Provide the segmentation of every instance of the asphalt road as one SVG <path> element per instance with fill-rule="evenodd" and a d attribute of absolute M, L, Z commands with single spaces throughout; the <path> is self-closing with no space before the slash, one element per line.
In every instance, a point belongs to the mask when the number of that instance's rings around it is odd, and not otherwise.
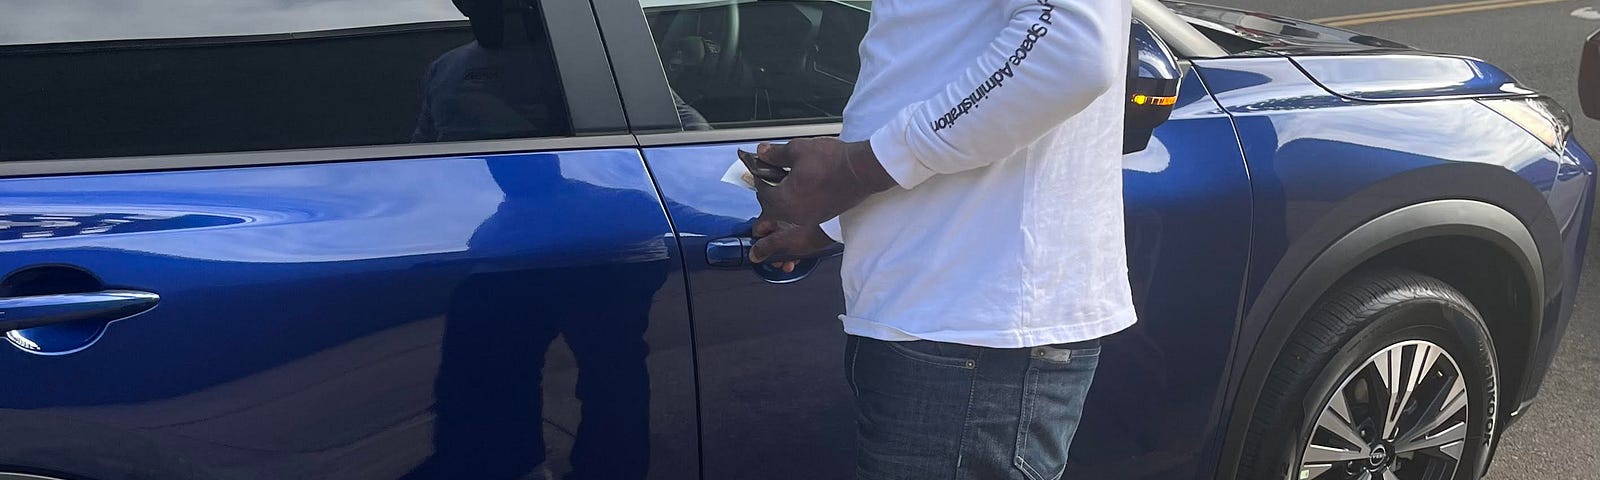
<path fill-rule="evenodd" d="M 1509 7 L 1472 11 L 1496 3 L 1425 0 L 1197 0 L 1310 20 L 1378 12 L 1412 10 L 1381 16 L 1370 23 L 1343 27 L 1428 50 L 1483 58 L 1507 70 L 1522 83 L 1552 96 L 1572 111 L 1576 120 L 1575 135 L 1592 151 L 1600 151 L 1600 122 L 1581 117 L 1575 92 L 1580 44 L 1600 26 L 1600 21 L 1584 18 L 1578 8 L 1596 6 L 1593 0 L 1508 1 Z M 1600 257 L 1600 233 L 1591 236 L 1578 305 L 1549 377 L 1535 406 L 1503 436 L 1501 447 L 1487 480 L 1535 480 L 1600 479 Z M 1449 5 L 1464 6 L 1421 13 L 1416 8 Z"/>

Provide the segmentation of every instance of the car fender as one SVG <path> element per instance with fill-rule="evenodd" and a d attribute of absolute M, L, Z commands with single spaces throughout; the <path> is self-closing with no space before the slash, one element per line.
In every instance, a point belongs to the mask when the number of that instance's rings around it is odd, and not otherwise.
<path fill-rule="evenodd" d="M 1368 260 L 1396 246 L 1430 237 L 1463 236 L 1484 240 L 1499 247 L 1522 268 L 1532 300 L 1527 315 L 1531 353 L 1536 347 L 1547 304 L 1560 289 L 1561 262 L 1565 261 L 1559 228 L 1542 193 L 1522 178 L 1502 167 L 1471 163 L 1454 163 L 1408 171 L 1378 182 L 1334 208 L 1289 250 L 1258 290 L 1255 300 L 1244 313 L 1244 325 L 1260 325 L 1253 339 L 1242 334 L 1235 352 L 1235 385 L 1225 422 L 1227 427 L 1217 478 L 1234 478 L 1256 402 L 1277 357 L 1306 313 L 1333 284 Z M 1502 409 L 1514 402 L 1502 393 Z M 1424 191 L 1416 185 L 1438 186 Z"/>

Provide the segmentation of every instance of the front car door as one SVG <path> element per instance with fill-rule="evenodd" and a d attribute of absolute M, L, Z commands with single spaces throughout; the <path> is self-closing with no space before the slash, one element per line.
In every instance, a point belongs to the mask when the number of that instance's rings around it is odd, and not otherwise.
<path fill-rule="evenodd" d="M 634 129 L 680 236 L 693 301 L 705 478 L 852 478 L 855 413 L 844 377 L 843 334 L 835 317 L 843 311 L 836 258 L 802 266 L 798 276 L 781 276 L 757 266 L 724 264 L 760 210 L 752 192 L 720 181 L 738 149 L 750 149 L 761 140 L 837 134 L 843 108 L 860 67 L 856 50 L 870 19 L 870 3 L 816 0 L 696 1 L 650 1 L 594 2 Z M 1218 418 L 1249 240 L 1250 190 L 1232 125 L 1193 71 L 1186 71 L 1172 119 L 1158 128 L 1148 149 L 1123 157 L 1130 272 L 1140 313 L 1139 325 L 1108 338 L 1068 475 L 1089 478 L 1169 478 L 1194 474 L 1207 460 Z"/>
<path fill-rule="evenodd" d="M 720 181 L 741 148 L 751 152 L 759 141 L 838 134 L 838 120 L 859 68 L 856 51 L 869 17 L 866 9 L 832 1 L 684 2 L 638 2 L 594 2 L 644 156 L 660 189 L 683 248 L 694 320 L 701 411 L 702 455 L 704 478 L 849 478 L 853 475 L 854 411 L 842 371 L 845 337 L 836 318 L 843 310 L 837 257 L 802 263 L 793 275 L 739 262 L 759 207 L 750 189 Z"/>
<path fill-rule="evenodd" d="M 624 117 L 591 10 L 583 2 L 532 2 L 519 16 L 525 26 L 496 50 L 480 45 L 450 2 L 327 2 L 131 2 L 114 12 L 86 4 L 26 0 L 0 23 L 0 133 L 0 325 L 13 325 L 1 343 L 0 470 L 72 478 L 229 479 L 542 478 L 545 472 L 589 478 L 698 479 L 697 423 L 688 312 L 677 242 Z"/>

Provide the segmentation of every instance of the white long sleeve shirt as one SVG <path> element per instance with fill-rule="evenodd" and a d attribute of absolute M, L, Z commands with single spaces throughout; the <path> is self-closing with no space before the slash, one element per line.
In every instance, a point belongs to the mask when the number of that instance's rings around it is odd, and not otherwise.
<path fill-rule="evenodd" d="M 842 274 L 848 313 L 841 316 L 847 333 L 890 341 L 931 340 L 997 348 L 1028 347 L 1093 339 L 1124 329 L 1136 321 L 1127 274 L 1120 165 L 1125 81 L 1131 7 L 1128 0 L 877 0 L 861 47 L 862 71 L 844 115 L 843 141 L 870 140 L 875 154 L 900 187 L 873 196 L 824 227 L 829 235 L 846 243 Z"/>

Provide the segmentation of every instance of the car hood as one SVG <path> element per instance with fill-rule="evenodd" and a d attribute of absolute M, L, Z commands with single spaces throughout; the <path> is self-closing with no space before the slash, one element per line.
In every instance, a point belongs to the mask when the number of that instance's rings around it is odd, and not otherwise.
<path fill-rule="evenodd" d="M 1421 51 L 1400 43 L 1342 29 L 1265 13 L 1168 0 L 1166 5 L 1179 15 L 1195 25 L 1233 34 L 1260 45 L 1251 52 L 1288 56 L 1311 78 L 1332 93 L 1346 98 L 1368 101 L 1397 101 L 1433 98 L 1484 98 L 1532 95 L 1532 91 L 1520 86 L 1514 78 L 1502 69 L 1479 59 Z"/>
<path fill-rule="evenodd" d="M 1292 55 L 1304 54 L 1389 53 L 1415 51 L 1412 47 L 1397 42 L 1338 28 L 1266 13 L 1209 5 L 1175 1 L 1162 2 L 1180 16 L 1197 25 L 1232 34 L 1263 45 L 1260 50 Z"/>

